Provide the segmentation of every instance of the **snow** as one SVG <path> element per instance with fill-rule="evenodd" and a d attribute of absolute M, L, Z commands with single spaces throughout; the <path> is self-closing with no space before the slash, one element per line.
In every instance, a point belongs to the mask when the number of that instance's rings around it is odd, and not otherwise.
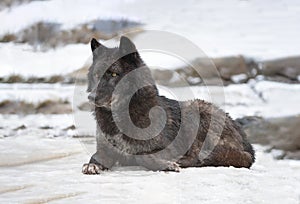
<path fill-rule="evenodd" d="M 86 163 L 94 152 L 96 147 L 95 138 L 72 138 L 76 135 L 95 135 L 95 122 L 91 113 L 77 110 L 74 114 L 64 115 L 28 115 L 24 116 L 12 115 L 0 115 L 0 195 L 0 203 L 38 203 L 42 202 L 67 203 L 100 203 L 196 203 L 300 203 L 300 161 L 282 160 L 272 159 L 281 153 L 277 151 L 265 152 L 268 147 L 255 146 L 257 161 L 250 170 L 242 169 L 219 167 L 194 168 L 182 169 L 180 173 L 151 172 L 140 167 L 114 167 L 112 171 L 104 172 L 100 175 L 88 176 L 81 173 L 82 164 Z M 223 106 L 233 117 L 255 114 L 271 117 L 299 114 L 298 103 L 300 85 L 291 85 L 272 82 L 260 81 L 256 83 L 252 82 L 248 84 L 232 85 L 225 87 L 196 87 L 177 88 L 159 87 L 160 93 L 169 97 L 186 99 L 195 97 L 210 100 L 215 95 L 225 94 L 225 100 Z M 24 84 L 2 84 L 0 90 L 2 98 L 9 96 L 8 98 L 36 102 L 41 99 L 66 97 L 76 104 L 86 100 L 85 86 L 76 86 L 74 91 L 74 85 Z M 76 126 L 76 130 L 63 130 L 73 124 Z M 18 130 L 13 130 L 25 124 L 26 129 Z M 282 92 L 288 94 L 289 100 L 281 96 Z M 256 92 L 261 92 L 264 100 L 259 97 Z M 40 129 L 44 126 L 48 126 L 52 129 Z M 280 108 L 284 101 L 286 109 Z M 186 93 L 195 93 L 190 96 Z"/>
<path fill-rule="evenodd" d="M 2 26 L 0 30 L 0 34 L 3 34 L 7 32 L 17 32 L 29 25 L 30 25 L 39 21 L 51 21 L 63 24 L 63 28 L 71 28 L 79 24 L 84 23 L 91 20 L 94 20 L 101 17 L 106 19 L 111 18 L 119 19 L 127 17 L 126 15 L 122 15 L 116 12 L 115 6 L 123 3 L 129 5 L 134 2 L 126 0 L 125 1 L 119 0 L 108 1 L 102 0 L 103 1 L 93 0 L 84 1 L 76 0 L 51 0 L 49 1 L 35 1 L 16 7 L 12 9 L 6 9 L 0 12 L 0 17 Z M 11 22 L 13 18 L 13 24 Z"/>
<path fill-rule="evenodd" d="M 249 77 L 245 74 L 237 74 L 239 75 L 235 75 L 231 76 L 231 80 L 235 83 L 240 83 L 248 78 Z"/>
<path fill-rule="evenodd" d="M 133 0 L 88 0 L 84 1 L 75 0 L 54 0 L 50 1 L 35 1 L 9 9 L 0 11 L 0 19 L 1 23 L 0 34 L 17 31 L 41 20 L 61 23 L 64 29 L 71 28 L 81 23 L 99 18 L 108 19 L 106 18 L 116 19 L 125 18 L 139 21 L 145 24 L 145 29 L 166 31 L 183 36 L 198 46 L 208 57 L 215 57 L 241 54 L 259 59 L 271 59 L 281 57 L 299 55 L 300 51 L 297 46 L 300 42 L 299 36 L 300 2 L 296 0 L 286 1 L 259 0 L 245 1 L 228 0 L 224 1 L 210 0 L 201 1 L 187 0 L 183 3 L 169 0 L 163 1 L 143 0 L 139 1 Z M 0 44 L 1 64 L 0 76 L 12 73 L 21 73 L 25 75 L 43 75 L 62 74 L 80 68 L 87 60 L 91 54 L 88 46 L 79 44 L 71 45 L 44 53 L 34 52 L 28 45 L 17 45 L 9 44 Z M 168 67 L 183 64 L 176 59 L 166 59 L 165 55 L 156 56 L 155 52 L 151 55 L 145 53 L 146 63 L 162 64 Z M 134 38 L 138 41 L 139 35 Z"/>
<path fill-rule="evenodd" d="M 16 45 L 12 43 L 0 43 L 0 50 L 1 60 L 0 62 L 2 67 L 0 70 L 0 76 L 4 76 L 12 74 L 20 74 L 27 77 L 32 76 L 46 76 L 58 74 L 66 74 L 71 72 L 82 67 L 89 58 L 91 54 L 89 46 L 82 44 L 68 45 L 59 49 L 53 50 L 46 52 L 35 52 L 32 47 L 26 44 L 20 44 Z"/>
<path fill-rule="evenodd" d="M 74 114 L 58 115 L 0 115 L 0 203 L 41 203 L 45 202 L 64 203 L 233 203 L 300 203 L 300 161 L 284 160 L 276 160 L 272 158 L 281 155 L 280 151 L 265 152 L 267 147 L 255 145 L 257 160 L 251 169 L 243 169 L 219 167 L 194 168 L 182 169 L 180 173 L 151 172 L 139 167 L 116 167 L 112 170 L 96 176 L 88 176 L 81 173 L 82 164 L 88 162 L 96 147 L 95 138 L 74 138 L 75 135 L 90 136 L 95 134 L 95 122 L 90 112 L 79 111 L 76 107 Z M 64 30 L 72 28 L 79 24 L 99 18 L 108 19 L 118 19 L 125 18 L 145 23 L 144 29 L 167 31 L 183 36 L 197 45 L 204 52 L 192 54 L 214 57 L 242 54 L 261 60 L 288 56 L 299 55 L 300 4 L 298 0 L 283 1 L 261 0 L 244 1 L 230 0 L 221 1 L 213 0 L 187 0 L 183 3 L 178 0 L 155 1 L 151 0 L 85 0 L 53 0 L 49 1 L 36 1 L 0 11 L 0 35 L 10 32 L 16 32 L 40 20 L 61 23 Z M 174 99 L 185 100 L 199 98 L 214 102 L 219 105 L 234 118 L 252 115 L 267 117 L 280 117 L 300 114 L 299 104 L 300 98 L 300 85 L 264 81 L 262 76 L 245 84 L 233 84 L 226 87 L 202 87 L 198 86 L 175 88 L 160 86 L 159 90 L 161 94 Z M 56 74 L 66 74 L 79 68 L 90 61 L 91 53 L 89 45 L 73 44 L 44 52 L 37 52 L 28 44 L 0 43 L 0 77 L 14 73 L 26 76 L 48 76 Z M 37 103 L 46 100 L 69 100 L 74 107 L 87 100 L 86 86 L 51 84 L 0 84 L 0 102 L 7 100 L 17 100 Z M 149 52 L 145 51 L 140 53 L 149 66 L 170 69 L 185 64 L 180 59 L 162 52 Z M 133 39 L 137 42 L 142 41 L 142 34 Z M 243 79 L 241 74 L 232 78 L 238 81 Z M 73 125 L 77 126 L 75 130 L 63 130 Z M 24 124 L 26 129 L 15 130 Z M 51 129 L 40 129 L 48 125 Z"/>
<path fill-rule="evenodd" d="M 250 82 L 246 84 L 232 84 L 226 87 L 208 86 L 197 86 L 173 88 L 165 87 L 160 89 L 160 94 L 172 99 L 183 100 L 189 100 L 198 98 L 206 100 L 218 105 L 231 115 L 233 118 L 237 118 L 247 116 L 259 116 L 267 118 L 274 117 L 279 117 L 290 116 L 300 114 L 300 109 L 297 107 L 300 100 L 300 84 L 287 84 L 275 82 L 264 81 Z"/>
<path fill-rule="evenodd" d="M 51 201 L 58 203 L 81 203 L 85 202 L 94 203 L 168 203 L 274 203 L 298 203 L 300 194 L 300 161 L 274 160 L 270 154 L 266 154 L 261 146 L 255 146 L 257 153 L 257 161 L 250 170 L 242 168 L 243 169 L 221 167 L 217 168 L 211 167 L 182 169 L 180 173 L 169 173 L 148 171 L 142 168 L 134 167 L 115 167 L 112 171 L 104 172 L 100 175 L 89 176 L 81 174 L 81 166 L 88 161 L 93 151 L 87 144 L 76 139 L 66 138 L 49 138 L 33 136 L 28 133 L 21 136 L 0 139 L 1 158 L 0 163 L 0 178 L 1 184 L 0 191 L 0 203 L 35 203 Z"/>
<path fill-rule="evenodd" d="M 21 84 L 15 83 L 17 84 L 0 84 L 0 101 L 8 100 L 15 101 L 25 101 L 29 103 L 37 104 L 44 101 L 48 100 L 57 101 L 67 101 L 71 102 L 72 100 L 74 89 L 74 85 L 49 84 Z"/>

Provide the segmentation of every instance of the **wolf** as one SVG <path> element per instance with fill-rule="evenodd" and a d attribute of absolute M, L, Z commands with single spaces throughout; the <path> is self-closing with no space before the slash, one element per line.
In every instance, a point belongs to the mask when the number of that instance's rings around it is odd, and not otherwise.
<path fill-rule="evenodd" d="M 96 119 L 97 131 L 96 137 L 97 143 L 97 150 L 88 163 L 84 164 L 82 170 L 83 174 L 99 174 L 105 170 L 111 169 L 114 165 L 131 166 L 141 166 L 154 171 L 173 171 L 177 172 L 182 168 L 193 167 L 218 166 L 244 168 L 250 168 L 255 160 L 255 153 L 253 147 L 247 140 L 247 136 L 238 124 L 225 112 L 213 104 L 199 99 L 188 101 L 179 101 L 170 99 L 160 95 L 149 68 L 142 59 L 134 43 L 127 37 L 121 35 L 119 47 L 108 48 L 95 39 L 91 39 L 91 48 L 93 56 L 93 62 L 88 72 L 88 86 L 87 90 L 90 103 L 94 105 L 93 113 Z"/>

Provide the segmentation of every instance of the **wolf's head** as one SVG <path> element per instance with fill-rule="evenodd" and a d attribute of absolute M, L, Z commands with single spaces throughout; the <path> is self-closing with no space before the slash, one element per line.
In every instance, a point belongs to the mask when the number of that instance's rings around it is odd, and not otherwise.
<path fill-rule="evenodd" d="M 113 99 L 112 98 L 113 93 L 117 85 L 121 80 L 124 77 L 129 73 L 137 69 L 145 66 L 145 65 L 138 52 L 136 47 L 130 39 L 124 36 L 122 36 L 120 40 L 120 44 L 118 48 L 110 48 L 106 47 L 100 43 L 96 39 L 92 39 L 91 43 L 91 47 L 93 54 L 93 62 L 89 70 L 88 77 L 88 87 L 87 91 L 90 92 L 88 97 L 91 103 L 92 103 L 97 107 L 101 107 L 110 108 Z M 153 80 L 150 73 L 150 71 L 148 68 L 141 74 L 136 74 L 136 77 L 130 79 L 130 82 L 128 86 L 134 86 L 135 81 L 141 80 L 146 81 Z M 147 94 L 147 86 L 138 91 L 141 94 Z M 155 94 L 156 94 L 156 89 L 154 90 Z"/>

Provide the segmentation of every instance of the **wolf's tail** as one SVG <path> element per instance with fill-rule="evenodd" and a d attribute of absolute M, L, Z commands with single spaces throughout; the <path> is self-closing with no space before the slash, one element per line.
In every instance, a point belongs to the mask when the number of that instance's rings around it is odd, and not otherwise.
<path fill-rule="evenodd" d="M 236 128 L 242 137 L 243 141 L 243 145 L 244 151 L 248 152 L 251 156 L 253 164 L 255 161 L 255 152 L 252 145 L 248 142 L 247 136 L 242 127 L 242 123 L 238 119 L 234 121 L 234 123 L 236 127 Z"/>
<path fill-rule="evenodd" d="M 247 138 L 243 138 L 243 146 L 245 151 L 249 153 L 250 153 L 252 160 L 253 164 L 255 161 L 255 152 L 252 145 L 245 139 Z"/>

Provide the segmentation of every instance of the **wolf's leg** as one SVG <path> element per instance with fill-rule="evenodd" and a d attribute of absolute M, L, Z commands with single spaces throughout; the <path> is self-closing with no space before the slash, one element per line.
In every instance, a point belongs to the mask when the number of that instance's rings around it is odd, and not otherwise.
<path fill-rule="evenodd" d="M 191 167 L 197 167 L 199 162 L 198 161 L 198 156 L 196 154 L 192 154 L 190 155 L 186 155 L 179 159 L 177 162 L 180 166 L 180 167 L 184 168 Z"/>
<path fill-rule="evenodd" d="M 180 170 L 180 165 L 173 161 L 170 161 L 159 158 L 154 157 L 156 156 L 148 155 L 149 156 L 143 155 L 143 157 L 137 159 L 137 163 L 142 166 L 146 167 L 148 169 L 155 171 L 170 171 L 179 172 Z"/>
<path fill-rule="evenodd" d="M 215 148 L 209 156 L 200 162 L 200 166 L 231 166 L 239 168 L 245 167 L 246 168 L 250 168 L 253 163 L 253 159 L 251 154 L 248 152 L 242 150 L 234 149 L 229 149 L 225 147 L 221 146 L 216 146 Z"/>
<path fill-rule="evenodd" d="M 115 162 L 113 157 L 109 157 L 106 155 L 100 152 L 103 152 L 101 151 L 97 151 L 91 158 L 89 162 L 89 163 L 84 164 L 82 168 L 82 173 L 87 174 L 99 174 L 102 172 L 100 171 L 106 170 L 112 167 Z"/>

